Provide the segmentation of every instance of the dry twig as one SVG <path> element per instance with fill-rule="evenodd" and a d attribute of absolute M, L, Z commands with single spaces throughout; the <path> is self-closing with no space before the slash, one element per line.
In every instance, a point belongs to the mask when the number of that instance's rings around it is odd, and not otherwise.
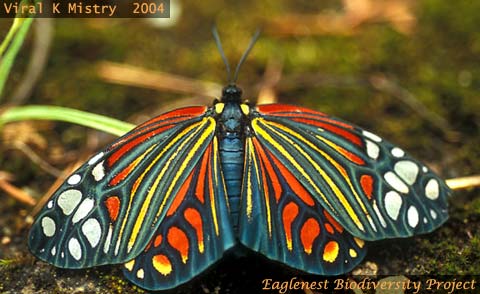
<path fill-rule="evenodd" d="M 36 202 L 34 198 L 29 195 L 19 188 L 9 183 L 9 181 L 13 178 L 10 176 L 8 176 L 8 174 L 4 172 L 0 172 L 0 189 L 4 191 L 9 196 L 25 204 L 32 206 L 36 204 Z"/>
<path fill-rule="evenodd" d="M 176 93 L 183 93 L 198 96 L 204 96 L 216 98 L 220 92 L 221 94 L 222 86 L 216 83 L 201 81 L 167 73 L 149 70 L 129 65 L 121 64 L 110 62 L 100 62 L 98 66 L 98 75 L 106 81 L 123 85 L 127 85 L 140 87 L 162 91 L 168 91 Z"/>

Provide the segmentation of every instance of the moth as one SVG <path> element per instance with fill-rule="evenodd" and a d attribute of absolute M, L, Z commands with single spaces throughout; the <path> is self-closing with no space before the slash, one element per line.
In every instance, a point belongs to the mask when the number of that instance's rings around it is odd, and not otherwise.
<path fill-rule="evenodd" d="M 29 249 L 40 259 L 61 268 L 85 268 L 108 264 L 123 264 L 126 278 L 144 289 L 155 290 L 173 288 L 192 279 L 220 259 L 227 250 L 245 247 L 292 268 L 317 275 L 338 275 L 352 270 L 366 255 L 365 240 L 406 237 L 430 232 L 446 221 L 449 189 L 443 180 L 430 169 L 393 144 L 373 133 L 345 121 L 311 109 L 285 104 L 255 105 L 242 101 L 242 91 L 235 83 L 239 67 L 253 46 L 253 40 L 237 67 L 233 81 L 224 88 L 221 97 L 210 106 L 187 107 L 168 112 L 143 123 L 96 154 L 71 175 L 52 196 L 35 220 L 29 236 Z M 229 70 L 218 36 L 214 33 L 223 58 Z"/>

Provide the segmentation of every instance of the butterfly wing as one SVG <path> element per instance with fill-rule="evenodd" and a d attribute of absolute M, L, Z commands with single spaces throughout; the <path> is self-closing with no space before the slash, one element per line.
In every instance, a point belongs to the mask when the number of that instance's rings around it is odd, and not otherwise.
<path fill-rule="evenodd" d="M 189 107 L 166 113 L 139 126 L 116 141 L 103 151 L 94 156 L 67 179 L 51 198 L 36 218 L 29 235 L 29 247 L 33 254 L 41 259 L 59 267 L 70 268 L 81 268 L 104 264 L 123 263 L 132 259 L 143 251 L 175 200 L 175 196 L 182 187 L 192 170 L 213 140 L 216 127 L 216 122 L 210 114 L 212 110 L 206 107 Z"/>
<path fill-rule="evenodd" d="M 334 275 L 343 273 L 351 270 L 362 260 L 366 253 L 363 240 L 355 238 L 338 223 L 321 205 L 315 198 L 302 184 L 295 174 L 269 150 L 263 146 L 258 138 L 249 136 L 246 140 L 244 177 L 242 187 L 242 203 L 243 211 L 240 219 L 239 234 L 239 239 L 242 244 L 268 257 L 298 269 L 312 273 L 324 275 Z"/>
<path fill-rule="evenodd" d="M 124 274 L 129 280 L 145 289 L 154 290 L 161 290 L 175 287 L 195 277 L 213 263 L 222 257 L 223 253 L 235 244 L 228 213 L 226 189 L 220 165 L 217 138 L 215 137 L 182 186 L 173 203 L 146 249 L 132 261 L 125 264 Z"/>
<path fill-rule="evenodd" d="M 319 112 L 299 107 L 278 104 L 257 106 L 251 110 L 250 120 L 251 135 L 257 139 L 260 145 L 297 178 L 300 183 L 325 210 L 352 235 L 365 240 L 376 240 L 386 238 L 405 237 L 432 231 L 439 226 L 448 218 L 447 207 L 447 200 L 450 190 L 442 180 L 429 169 L 397 147 L 376 135 L 365 130 Z"/>

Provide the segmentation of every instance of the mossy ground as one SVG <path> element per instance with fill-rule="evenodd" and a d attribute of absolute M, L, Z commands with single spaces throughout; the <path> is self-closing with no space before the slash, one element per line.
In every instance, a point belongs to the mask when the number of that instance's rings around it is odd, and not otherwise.
<path fill-rule="evenodd" d="M 412 12 L 417 21 L 412 32 L 406 35 L 395 30 L 390 23 L 362 25 L 353 35 L 279 37 L 269 31 L 263 34 L 240 74 L 239 82 L 248 97 L 255 97 L 267 63 L 273 59 L 283 64 L 282 79 L 277 86 L 279 102 L 300 104 L 340 117 L 374 131 L 401 146 L 446 178 L 477 174 L 480 163 L 480 34 L 478 29 L 480 2 L 465 0 L 455 1 L 427 0 L 413 5 Z M 273 15 L 281 15 L 294 11 L 316 13 L 325 5 L 330 8 L 340 7 L 336 1 L 328 1 L 320 7 L 312 7 L 309 1 L 296 1 L 294 5 L 287 1 L 234 1 L 226 2 L 184 1 L 182 15 L 173 28 L 155 29 L 143 21 L 125 20 L 55 20 L 56 33 L 47 67 L 27 104 L 50 104 L 70 107 L 130 120 L 140 113 L 152 115 L 186 95 L 110 84 L 98 78 L 97 62 L 109 60 L 209 81 L 224 82 L 225 70 L 210 33 L 211 23 L 216 23 L 221 33 L 227 55 L 232 62 L 238 60 L 252 33 Z M 402 240 L 387 240 L 369 244 L 369 253 L 365 260 L 377 264 L 379 274 L 480 274 L 480 199 L 478 189 L 456 191 L 450 202 L 450 218 L 441 228 L 430 234 Z M 139 293 L 143 292 L 124 280 L 118 267 L 110 266 L 86 270 L 60 270 L 35 260 L 28 252 L 26 244 L 30 208 L 8 198 L 1 192 L 0 221 L 0 258 L 13 261 L 0 267 L 0 293 Z M 255 257 L 223 261 L 210 271 L 175 292 L 232 293 L 261 288 L 259 277 L 271 276 L 288 278 L 297 274 Z M 86 146 L 87 138 L 105 141 L 110 139 L 76 126 L 57 123 L 39 127 L 39 133 L 47 139 L 48 147 L 36 151 L 47 159 L 56 158 L 55 165 L 61 168 L 73 161 L 76 155 L 91 152 L 100 145 Z M 0 169 L 14 174 L 16 184 L 39 198 L 54 180 L 20 152 L 1 145 Z M 377 77 L 385 78 L 414 95 L 414 99 L 442 118 L 447 125 L 438 124 L 405 103 L 402 95 L 376 87 L 374 82 Z M 21 52 L 1 102 L 7 102 L 10 95 L 21 80 L 33 44 L 30 36 Z M 0 31 L 3 36 L 11 22 L 3 19 L 0 23 Z M 58 153 L 75 155 L 58 161 Z"/>

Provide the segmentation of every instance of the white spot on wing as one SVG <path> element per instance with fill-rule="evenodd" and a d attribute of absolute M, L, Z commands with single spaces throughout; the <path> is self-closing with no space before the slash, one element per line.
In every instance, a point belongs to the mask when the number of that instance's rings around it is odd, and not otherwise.
<path fill-rule="evenodd" d="M 427 218 L 425 216 L 423 219 L 424 224 L 427 224 L 428 222 Z"/>
<path fill-rule="evenodd" d="M 432 209 L 430 209 L 430 213 L 431 217 L 435 220 L 437 217 L 437 213 Z"/>
<path fill-rule="evenodd" d="M 82 232 L 85 236 L 89 242 L 93 249 L 94 248 L 98 245 L 98 244 L 100 240 L 102 232 L 100 224 L 97 219 L 93 218 L 90 218 L 83 223 L 82 228 Z"/>
<path fill-rule="evenodd" d="M 72 221 L 74 224 L 81 220 L 88 215 L 94 206 L 94 200 L 90 198 L 85 198 L 78 208 L 72 219 Z"/>
<path fill-rule="evenodd" d="M 425 196 L 430 199 L 432 200 L 436 200 L 439 196 L 439 185 L 437 180 L 432 178 L 432 179 L 429 180 L 425 188 Z"/>
<path fill-rule="evenodd" d="M 380 211 L 375 200 L 373 202 L 373 207 L 376 214 L 382 226 L 385 228 L 387 227 L 387 224 Z"/>
<path fill-rule="evenodd" d="M 76 261 L 80 260 L 82 256 L 82 251 L 81 246 L 79 242 L 76 238 L 71 238 L 68 243 L 68 248 L 69 252 Z"/>
<path fill-rule="evenodd" d="M 78 184 L 81 180 L 81 176 L 79 174 L 75 174 L 71 176 L 70 176 L 67 181 L 68 184 L 70 185 L 74 185 Z"/>
<path fill-rule="evenodd" d="M 95 180 L 98 181 L 102 180 L 104 178 L 105 174 L 105 170 L 103 165 L 104 161 L 102 161 L 96 165 L 92 171 L 92 174 Z"/>
<path fill-rule="evenodd" d="M 366 140 L 366 147 L 368 156 L 373 159 L 377 159 L 379 155 L 380 149 L 378 145 L 374 143 L 369 140 Z"/>
<path fill-rule="evenodd" d="M 373 220 L 370 215 L 367 215 L 367 218 L 370 224 L 370 225 L 375 233 L 376 231 L 377 233 L 377 229 L 373 221 Z"/>
<path fill-rule="evenodd" d="M 423 172 L 426 173 L 428 172 L 428 168 L 425 166 L 423 166 L 422 169 Z"/>
<path fill-rule="evenodd" d="M 80 202 L 82 197 L 82 193 L 78 190 L 72 189 L 62 192 L 59 196 L 57 202 L 58 205 L 62 210 L 65 215 L 70 215 L 75 209 Z"/>
<path fill-rule="evenodd" d="M 405 152 L 401 149 L 397 147 L 395 147 L 391 150 L 391 154 L 395 157 L 399 158 L 404 156 L 405 154 Z"/>
<path fill-rule="evenodd" d="M 397 220 L 403 201 L 402 198 L 397 192 L 393 191 L 390 191 L 386 193 L 384 200 L 385 205 L 385 209 L 389 217 L 393 219 L 393 220 Z"/>
<path fill-rule="evenodd" d="M 143 269 L 139 269 L 137 272 L 137 278 L 142 279 L 144 278 L 144 271 Z"/>
<path fill-rule="evenodd" d="M 50 200 L 47 205 L 47 206 L 50 210 L 53 206 L 53 200 Z"/>
<path fill-rule="evenodd" d="M 53 219 L 47 216 L 42 218 L 41 224 L 43 231 L 44 235 L 48 237 L 52 237 L 55 233 L 56 229 L 56 225 Z"/>
<path fill-rule="evenodd" d="M 103 249 L 104 253 L 107 253 L 109 249 L 111 243 L 112 233 L 113 229 L 111 224 L 109 227 L 109 228 L 106 239 L 104 244 L 104 248 Z"/>
<path fill-rule="evenodd" d="M 414 206 L 410 206 L 407 212 L 407 216 L 408 224 L 413 228 L 414 228 L 418 225 L 419 219 L 419 215 L 417 210 Z"/>
<path fill-rule="evenodd" d="M 379 136 L 370 132 L 363 130 L 362 132 L 364 136 L 372 140 L 377 142 L 381 142 L 382 140 Z"/>
<path fill-rule="evenodd" d="M 55 256 L 56 252 L 56 248 L 54 245 L 51 250 L 51 255 L 54 256 Z"/>
<path fill-rule="evenodd" d="M 409 188 L 408 187 L 397 175 L 390 171 L 386 173 L 385 172 L 384 178 L 388 184 L 396 190 L 402 193 L 406 193 L 405 194 L 409 192 Z"/>
<path fill-rule="evenodd" d="M 397 162 L 394 166 L 394 170 L 397 174 L 401 178 L 408 184 L 411 185 L 415 183 L 419 171 L 419 167 L 414 162 L 406 160 L 405 160 Z"/>
<path fill-rule="evenodd" d="M 97 154 L 88 161 L 88 165 L 92 165 L 96 163 L 96 161 L 97 163 L 99 159 L 103 157 L 104 153 L 105 152 L 101 152 Z"/>

